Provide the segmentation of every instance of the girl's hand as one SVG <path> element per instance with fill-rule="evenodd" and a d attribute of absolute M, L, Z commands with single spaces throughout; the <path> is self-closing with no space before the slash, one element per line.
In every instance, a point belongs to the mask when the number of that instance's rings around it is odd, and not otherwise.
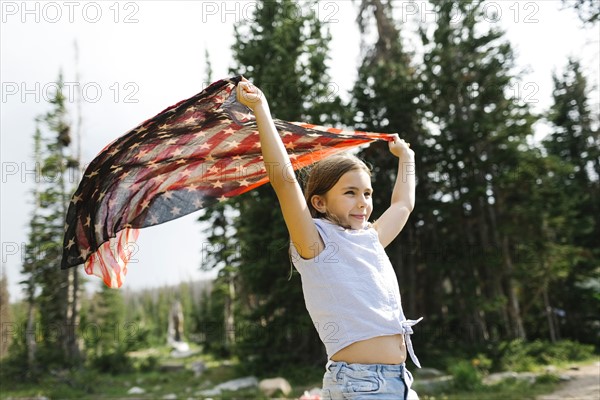
<path fill-rule="evenodd" d="M 254 111 L 256 107 L 266 105 L 267 103 L 263 93 L 259 88 L 255 86 L 249 81 L 247 79 L 242 77 L 242 80 L 238 83 L 236 88 L 237 92 L 237 100 L 242 104 L 248 107 Z"/>
<path fill-rule="evenodd" d="M 414 158 L 414 151 L 410 149 L 410 144 L 405 141 L 404 139 L 400 139 L 396 133 L 393 141 L 389 142 L 389 148 L 391 153 L 400 158 Z"/>

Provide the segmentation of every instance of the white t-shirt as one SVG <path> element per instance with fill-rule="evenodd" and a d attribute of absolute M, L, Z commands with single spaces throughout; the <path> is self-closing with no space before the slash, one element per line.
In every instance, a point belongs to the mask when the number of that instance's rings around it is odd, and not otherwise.
<path fill-rule="evenodd" d="M 330 358 L 337 352 L 355 342 L 385 335 L 406 334 L 407 349 L 416 365 L 420 366 L 412 350 L 409 334 L 413 334 L 411 328 L 417 321 L 407 320 L 402 309 L 400 293 L 396 274 L 374 228 L 367 228 L 358 230 L 346 229 L 325 219 L 313 219 L 326 248 L 316 257 L 304 260 L 298 253 L 294 245 L 290 246 L 293 263 L 301 275 L 303 290 L 307 309 Z"/>

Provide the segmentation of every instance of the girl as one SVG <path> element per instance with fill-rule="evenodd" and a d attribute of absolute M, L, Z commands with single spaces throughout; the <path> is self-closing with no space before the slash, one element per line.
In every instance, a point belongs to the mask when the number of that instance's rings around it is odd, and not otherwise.
<path fill-rule="evenodd" d="M 417 366 L 421 366 L 414 354 L 410 340 L 411 326 L 418 322 L 406 319 L 402 310 L 397 278 L 384 249 L 399 233 L 405 224 L 414 206 L 415 188 L 414 167 L 414 153 L 408 144 L 395 135 L 389 146 L 391 153 L 399 158 L 399 174 L 394 187 L 390 207 L 375 223 L 368 222 L 372 209 L 372 190 L 369 168 L 354 156 L 332 156 L 317 163 L 312 169 L 304 195 L 297 181 L 289 178 L 295 176 L 289 157 L 272 120 L 268 104 L 262 92 L 244 78 L 237 86 L 237 99 L 254 112 L 259 131 L 262 153 L 270 181 L 278 197 L 285 222 L 291 238 L 290 249 L 293 263 L 301 275 L 306 306 L 324 345 L 329 359 L 323 381 L 323 399 L 399 399 L 418 398 L 410 388 L 412 377 L 405 367 L 407 351 Z"/>

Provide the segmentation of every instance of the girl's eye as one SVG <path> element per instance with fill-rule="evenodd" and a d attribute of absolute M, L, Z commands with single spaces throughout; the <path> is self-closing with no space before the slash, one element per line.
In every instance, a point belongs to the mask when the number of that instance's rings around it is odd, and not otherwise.
<path fill-rule="evenodd" d="M 370 192 L 366 192 L 365 195 L 365 197 L 368 197 L 366 198 L 371 197 L 371 193 Z"/>
<path fill-rule="evenodd" d="M 353 195 L 355 193 L 352 191 L 347 191 L 345 194 Z"/>

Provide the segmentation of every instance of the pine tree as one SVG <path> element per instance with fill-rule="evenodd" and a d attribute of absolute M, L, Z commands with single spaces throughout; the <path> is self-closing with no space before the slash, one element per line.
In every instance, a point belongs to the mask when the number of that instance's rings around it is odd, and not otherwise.
<path fill-rule="evenodd" d="M 232 207 L 225 203 L 220 203 L 213 206 L 209 211 L 205 212 L 199 217 L 199 221 L 208 223 L 210 228 L 205 232 L 208 234 L 206 242 L 202 244 L 202 250 L 201 269 L 207 271 L 214 269 L 220 270 L 211 292 L 211 296 L 204 299 L 201 309 L 201 315 L 195 317 L 198 331 L 205 337 L 205 346 L 223 356 L 230 356 L 235 338 L 235 317 L 234 313 L 235 279 L 239 258 L 235 250 L 237 246 L 234 237 L 233 220 L 230 215 L 233 211 Z M 207 78 L 207 82 L 212 82 L 212 67 L 208 51 L 205 49 L 205 71 Z"/>
<path fill-rule="evenodd" d="M 90 332 L 87 336 L 88 340 L 87 346 L 91 353 L 91 362 L 100 372 L 109 372 L 115 374 L 130 371 L 131 363 L 126 353 L 132 346 L 136 339 L 132 334 L 133 330 L 126 324 L 125 317 L 126 311 L 122 292 L 108 287 L 100 282 L 100 290 L 94 294 L 89 311 L 87 327 Z"/>
<path fill-rule="evenodd" d="M 513 70 L 514 56 L 503 34 L 484 23 L 481 2 L 435 1 L 436 26 L 423 24 L 420 31 L 425 50 L 422 67 L 403 49 L 400 26 L 392 19 L 392 3 L 381 0 L 362 0 L 359 11 L 361 30 L 375 25 L 377 34 L 374 45 L 364 44 L 363 59 L 353 93 L 352 108 L 355 128 L 398 133 L 410 142 L 417 156 L 417 205 L 403 232 L 386 250 L 397 270 L 407 315 L 426 315 L 426 328 L 433 325 L 445 334 L 443 338 L 416 335 L 415 340 L 430 340 L 437 347 L 456 331 L 456 339 L 471 344 L 475 341 L 530 337 L 557 340 L 566 332 L 581 339 L 593 335 L 588 329 L 596 320 L 591 310 L 597 304 L 593 297 L 592 266 L 598 237 L 595 204 L 599 204 L 596 186 L 598 152 L 597 119 L 587 111 L 581 77 L 570 68 L 562 79 L 557 78 L 557 103 L 549 119 L 558 125 L 546 150 L 526 143 L 525 138 L 532 133 L 532 124 L 536 119 L 518 93 L 526 88 Z M 372 145 L 360 154 L 374 165 L 374 218 L 389 204 L 388 193 L 394 179 L 396 167 L 385 146 Z M 561 309 L 566 310 L 570 329 L 561 331 L 559 321 Z M 577 309 L 575 303 L 587 305 Z"/>
<path fill-rule="evenodd" d="M 456 323 L 465 324 L 475 327 L 471 332 L 479 338 L 524 338 L 526 334 L 522 316 L 519 294 L 519 268 L 514 257 L 519 235 L 512 223 L 512 203 L 508 202 L 501 184 L 503 179 L 517 171 L 521 150 L 526 148 L 525 138 L 532 133 L 531 126 L 534 120 L 526 103 L 508 95 L 512 86 L 521 84 L 512 71 L 514 64 L 513 52 L 502 31 L 483 24 L 482 1 L 439 1 L 434 6 L 437 12 L 436 26 L 432 33 L 427 33 L 427 27 L 421 28 L 421 37 L 425 46 L 424 65 L 422 79 L 424 116 L 431 133 L 428 144 L 436 170 L 431 172 L 430 179 L 435 185 L 435 203 L 436 227 L 443 242 L 436 242 L 444 257 L 439 263 L 448 296 L 445 306 L 455 310 Z"/>
<path fill-rule="evenodd" d="M 64 96 L 62 75 L 59 75 L 56 92 L 50 102 L 52 110 L 39 118 L 34 138 L 34 146 L 36 173 L 36 179 L 34 193 L 34 210 L 30 224 L 29 240 L 26 247 L 23 268 L 23 272 L 27 279 L 23 282 L 30 307 L 28 321 L 28 335 L 34 335 L 36 322 L 35 315 L 39 314 L 39 326 L 43 340 L 36 344 L 33 337 L 28 340 L 28 357 L 31 364 L 64 367 L 80 363 L 79 353 L 73 351 L 73 344 L 70 340 L 74 333 L 73 318 L 69 294 L 72 282 L 60 268 L 60 258 L 62 254 L 63 229 L 67 204 L 71 192 L 69 175 L 74 172 L 70 169 L 75 165 L 69 155 L 68 148 L 71 141 L 70 126 L 67 117 L 66 101 Z"/>
<path fill-rule="evenodd" d="M 569 60 L 565 72 L 560 76 L 553 75 L 554 88 L 553 95 L 554 104 L 549 114 L 549 120 L 554 128 L 548 138 L 543 143 L 549 154 L 554 155 L 571 164 L 575 167 L 574 181 L 580 185 L 586 185 L 590 183 L 597 182 L 600 175 L 600 140 L 598 128 L 598 115 L 593 114 L 589 106 L 588 82 L 582 71 L 580 63 L 574 60 Z"/>
<path fill-rule="evenodd" d="M 237 214 L 234 218 L 236 257 L 232 260 L 226 252 L 222 256 L 223 262 L 233 269 L 236 292 L 236 355 L 245 359 L 251 357 L 255 360 L 251 368 L 261 368 L 263 372 L 280 368 L 285 362 L 322 362 L 323 350 L 304 305 L 299 279 L 295 274 L 289 279 L 291 264 L 288 253 L 289 237 L 273 189 L 267 185 L 233 200 L 229 204 Z M 235 26 L 236 41 L 232 49 L 236 63 L 231 73 L 245 76 L 262 89 L 268 99 L 274 117 L 289 120 L 299 120 L 323 124 L 327 115 L 340 119 L 339 99 L 332 98 L 326 64 L 329 37 L 314 11 L 316 2 L 296 2 L 288 0 L 258 2 L 252 18 Z M 228 278 L 222 283 L 228 285 Z"/>
<path fill-rule="evenodd" d="M 231 206 L 222 203 L 213 206 L 211 210 L 202 215 L 199 220 L 208 223 L 210 227 L 206 241 L 202 246 L 202 270 L 218 269 L 219 272 L 211 293 L 211 306 L 204 308 L 203 322 L 200 324 L 207 341 L 207 345 L 223 355 L 231 355 L 233 345 L 235 341 L 235 294 L 236 280 L 236 274 L 240 264 L 239 247 L 235 238 L 234 219 L 235 211 Z M 220 329 L 214 329 L 217 325 Z"/>
<path fill-rule="evenodd" d="M 36 334 L 36 310 L 37 274 L 41 267 L 40 261 L 37 256 L 36 248 L 38 241 L 42 236 L 43 225 L 40 214 L 40 199 L 41 181 L 37 176 L 32 192 L 32 196 L 34 204 L 34 209 L 29 224 L 28 241 L 25 248 L 24 260 L 21 273 L 28 278 L 20 283 L 23 285 L 27 306 L 27 317 L 25 339 L 26 347 L 27 369 L 30 375 L 36 375 L 38 371 L 38 364 L 36 361 L 37 343 Z M 34 136 L 34 163 L 37 172 L 42 160 L 42 141 L 41 130 L 37 121 Z"/>
<path fill-rule="evenodd" d="M 554 75 L 553 104 L 548 116 L 553 129 L 543 143 L 549 156 L 555 159 L 555 166 L 551 171 L 562 197 L 567 197 L 562 207 L 551 214 L 555 227 L 547 262 L 562 266 L 566 271 L 564 279 L 554 279 L 554 293 L 562 294 L 553 298 L 553 306 L 568 310 L 566 329 L 574 335 L 578 340 L 587 341 L 593 331 L 597 304 L 597 288 L 594 283 L 599 273 L 598 262 L 600 255 L 600 144 L 599 115 L 592 112 L 589 103 L 589 86 L 578 61 L 569 60 L 565 70 L 561 76 Z"/>
<path fill-rule="evenodd" d="M 424 251 L 419 242 L 422 221 L 426 216 L 422 214 L 427 187 L 424 183 L 427 175 L 426 156 L 426 137 L 420 123 L 419 109 L 415 101 L 419 97 L 418 76 L 411 54 L 406 51 L 402 43 L 401 31 L 392 15 L 392 2 L 384 2 L 380 0 L 363 0 L 359 9 L 358 21 L 360 30 L 364 35 L 374 24 L 378 33 L 374 46 L 364 42 L 362 61 L 358 71 L 358 78 L 352 91 L 351 108 L 355 117 L 348 123 L 358 129 L 369 131 L 396 133 L 410 143 L 418 158 L 417 179 L 421 184 L 417 186 L 418 207 L 399 237 L 387 247 L 386 251 L 397 271 L 403 296 L 403 307 L 408 315 L 422 314 L 427 305 L 417 299 L 420 283 L 417 282 L 417 253 Z M 372 219 L 376 220 L 390 205 L 391 189 L 395 182 L 398 169 L 398 160 L 390 153 L 386 144 L 373 144 L 360 152 L 360 156 L 373 165 L 374 210 Z"/>

